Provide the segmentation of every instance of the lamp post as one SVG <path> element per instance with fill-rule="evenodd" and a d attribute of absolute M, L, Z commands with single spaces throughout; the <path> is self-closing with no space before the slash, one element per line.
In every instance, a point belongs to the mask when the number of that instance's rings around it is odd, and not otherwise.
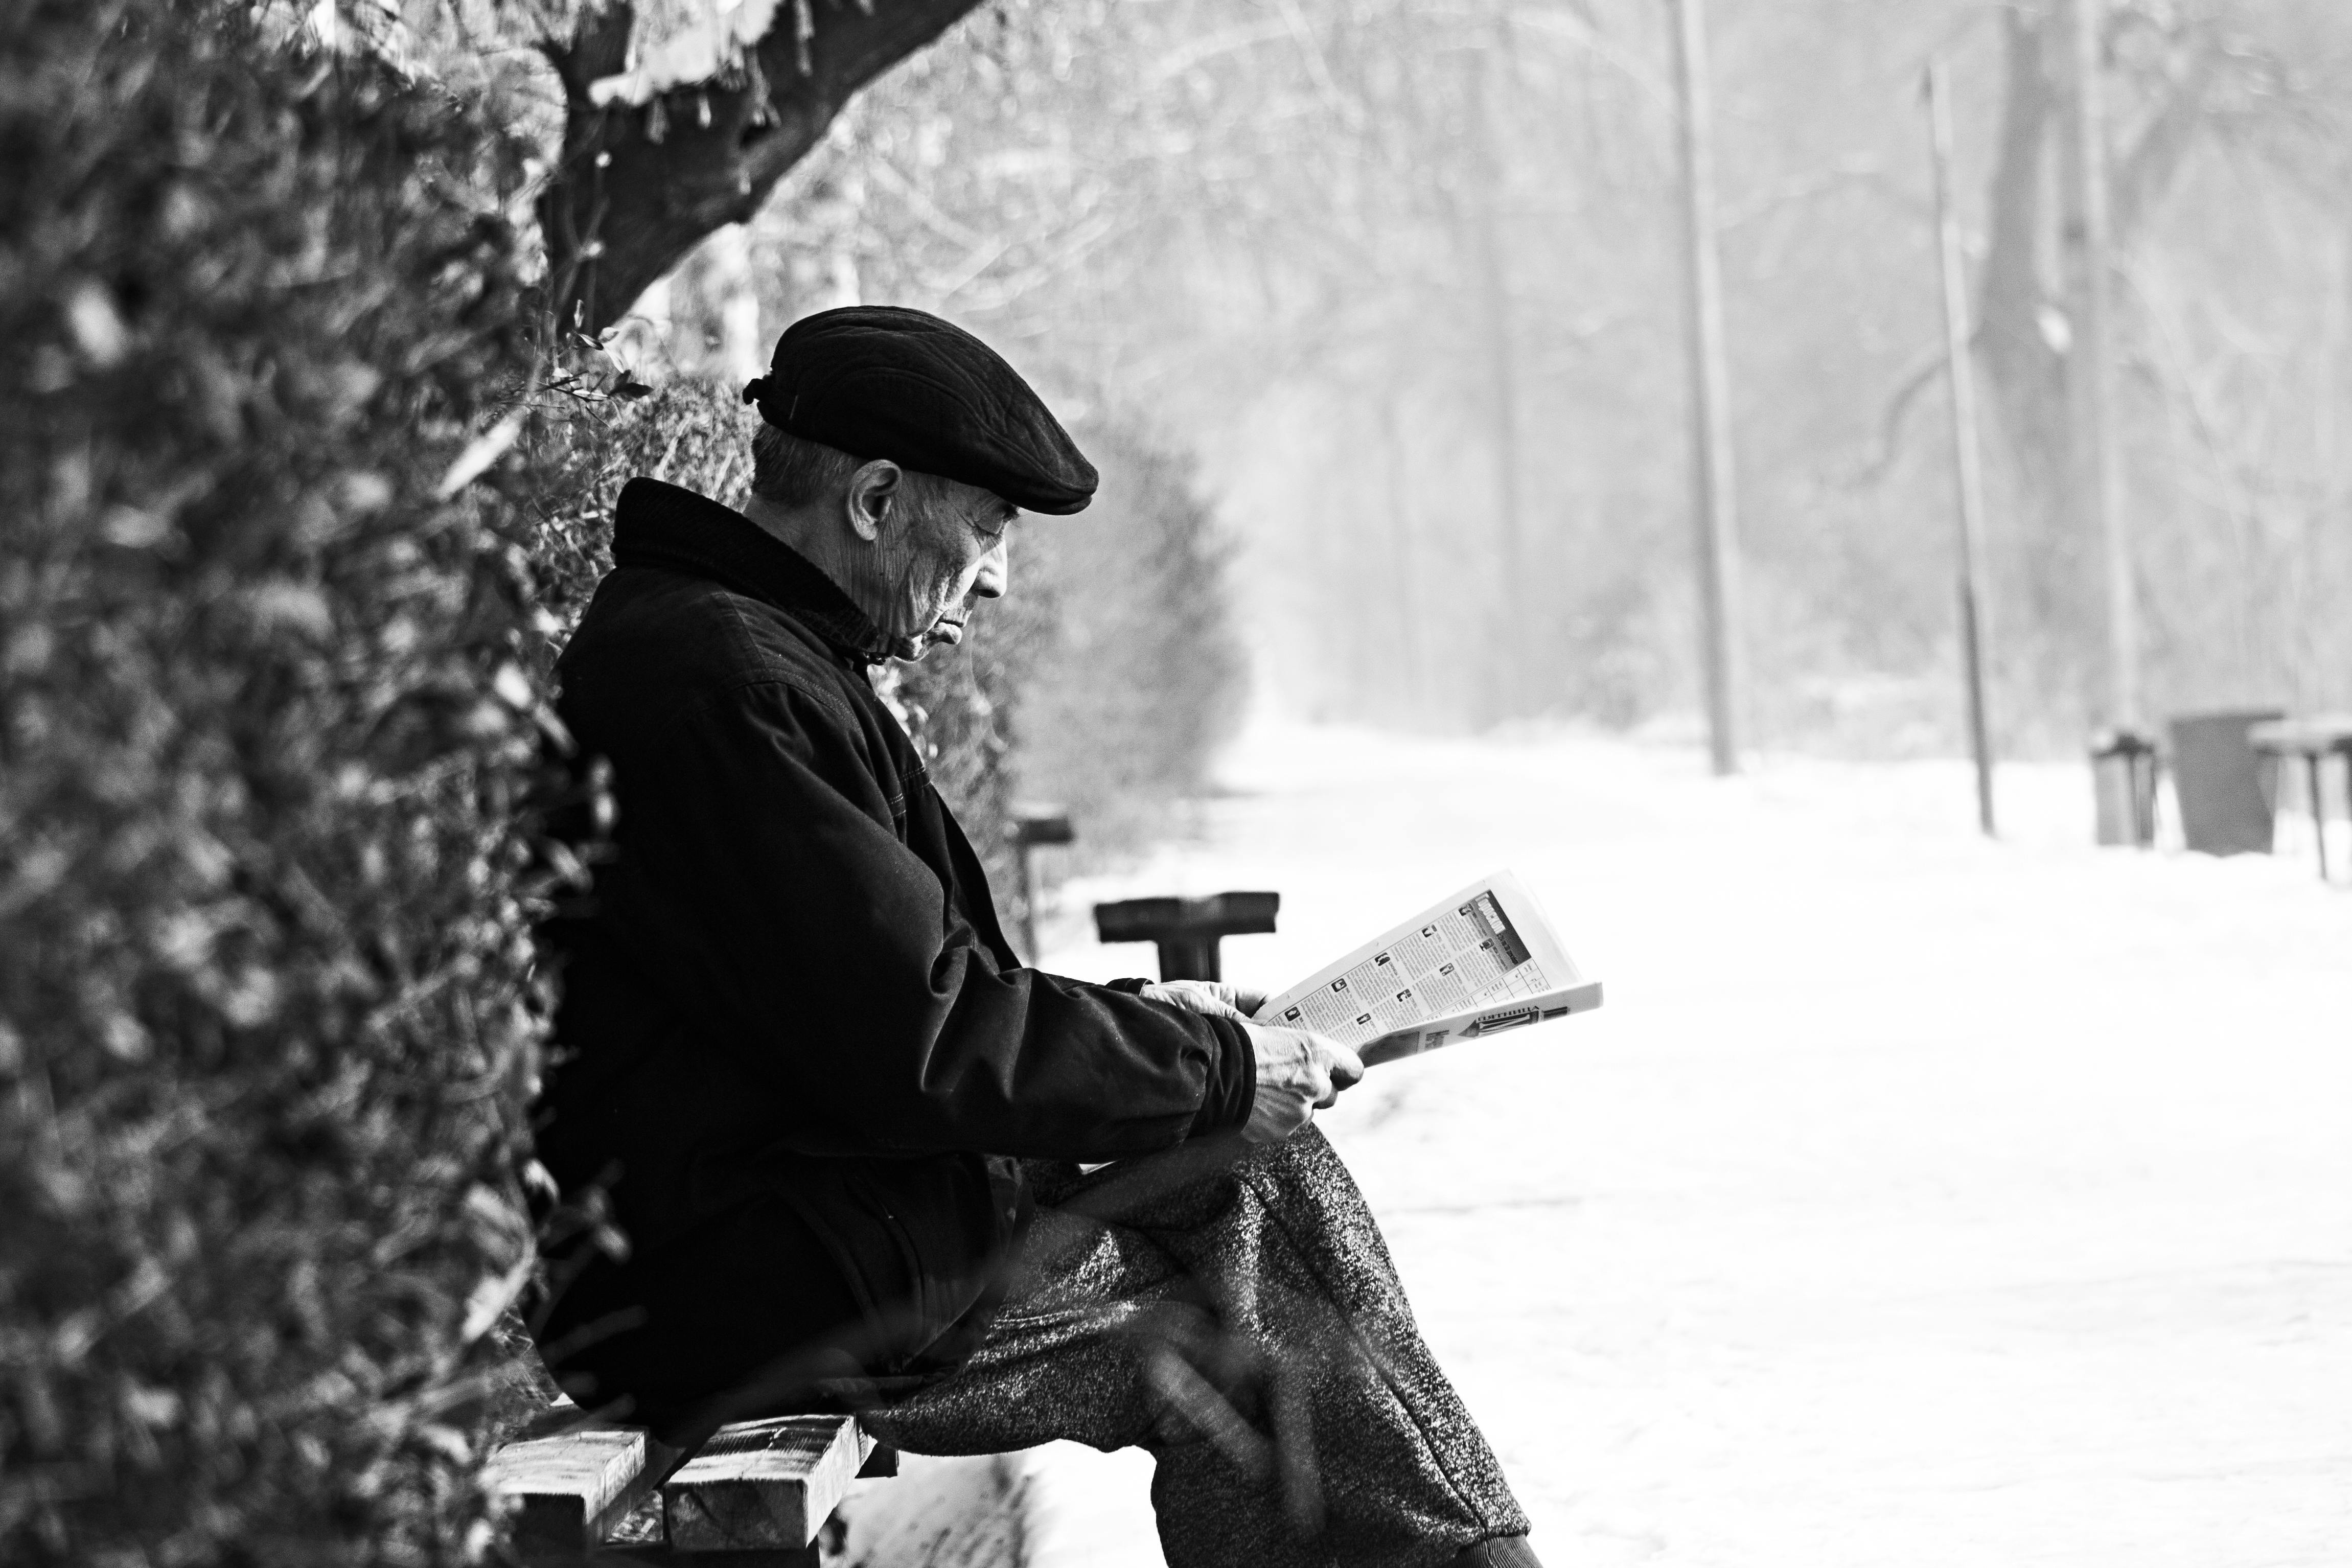
<path fill-rule="evenodd" d="M 1953 130 L 1948 63 L 1939 56 L 1929 66 L 1926 81 L 1935 176 L 1938 258 L 1941 279 L 1958 508 L 1958 615 L 1970 742 L 1975 765 L 1980 826 L 1988 837 L 1997 833 L 1980 619 L 1983 596 L 1983 482 L 1965 258 L 1952 191 Z"/>

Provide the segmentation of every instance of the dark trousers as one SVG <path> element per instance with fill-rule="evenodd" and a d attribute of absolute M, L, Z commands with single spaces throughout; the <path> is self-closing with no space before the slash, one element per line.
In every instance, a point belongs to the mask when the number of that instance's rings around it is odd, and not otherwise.
<path fill-rule="evenodd" d="M 1038 1168 L 1038 1210 L 1011 1295 L 976 1354 L 943 1381 L 863 1412 L 876 1435 L 914 1454 L 999 1453 L 1066 1437 L 1105 1450 L 1139 1445 L 1158 1460 L 1152 1496 L 1169 1568 L 1338 1568 L 1444 1564 L 1475 1542 L 1528 1530 L 1492 1453 L 1420 1338 L 1384 1243 L 1348 1171 L 1312 1126 L 1277 1147 L 1192 1146 L 1080 1177 L 1073 1166 Z"/>

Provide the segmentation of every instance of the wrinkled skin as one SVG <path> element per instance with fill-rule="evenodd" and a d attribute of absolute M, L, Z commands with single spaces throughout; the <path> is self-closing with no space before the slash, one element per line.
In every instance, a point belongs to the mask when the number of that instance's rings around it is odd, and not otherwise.
<path fill-rule="evenodd" d="M 982 487 L 907 469 L 886 458 L 860 465 L 843 487 L 791 507 L 754 495 L 741 508 L 746 518 L 817 566 L 877 625 L 895 658 L 919 661 L 934 646 L 961 643 L 966 622 L 981 599 L 1000 597 L 1008 590 L 1010 531 L 1020 512 L 1013 504 Z"/>
<path fill-rule="evenodd" d="M 986 489 L 935 476 L 907 474 L 891 496 L 873 498 L 877 511 L 873 559 L 864 579 L 865 594 L 854 595 L 888 638 L 896 658 L 918 661 L 936 646 L 960 644 L 966 622 L 981 599 L 1001 597 L 1009 588 L 1009 535 L 1018 510 Z M 853 480 L 853 513 L 861 500 Z"/>

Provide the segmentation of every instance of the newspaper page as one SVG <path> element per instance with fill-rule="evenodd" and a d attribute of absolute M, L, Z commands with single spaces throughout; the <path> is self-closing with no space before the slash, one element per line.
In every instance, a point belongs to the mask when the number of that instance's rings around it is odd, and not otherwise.
<path fill-rule="evenodd" d="M 1357 1048 L 1368 1065 L 1408 1056 L 1457 1040 L 1589 1010 L 1601 1005 L 1601 984 L 1585 977 L 1561 945 L 1539 906 L 1515 874 L 1506 870 L 1480 879 L 1267 1001 L 1255 1016 L 1257 1022 L 1316 1030 Z"/>

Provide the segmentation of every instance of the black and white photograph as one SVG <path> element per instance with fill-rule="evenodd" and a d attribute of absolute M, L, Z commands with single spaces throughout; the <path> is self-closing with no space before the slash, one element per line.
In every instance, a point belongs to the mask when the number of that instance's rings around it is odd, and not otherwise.
<path fill-rule="evenodd" d="M 2317 0 L 9 0 L 0 6 L 0 1565 L 45 1568 L 2352 1568 L 2352 3 Z"/>

